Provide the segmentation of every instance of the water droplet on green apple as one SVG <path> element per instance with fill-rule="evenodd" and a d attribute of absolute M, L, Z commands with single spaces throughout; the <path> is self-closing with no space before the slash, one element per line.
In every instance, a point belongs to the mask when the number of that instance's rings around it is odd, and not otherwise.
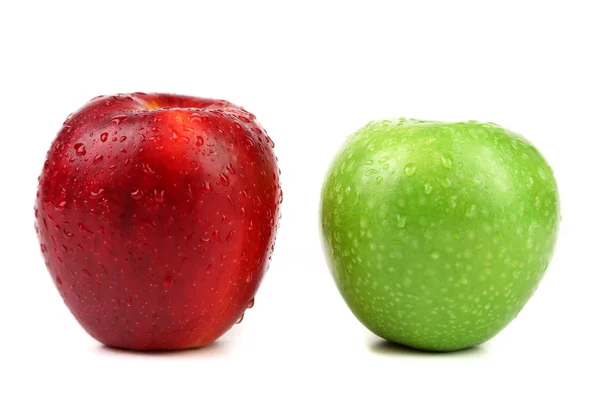
<path fill-rule="evenodd" d="M 448 154 L 442 154 L 441 157 L 443 167 L 449 169 L 451 168 L 453 164 L 452 157 Z"/>
<path fill-rule="evenodd" d="M 406 216 L 401 215 L 397 214 L 396 217 L 397 222 L 397 226 L 400 228 L 404 228 L 406 226 L 407 218 Z"/>
<path fill-rule="evenodd" d="M 444 188 L 450 188 L 452 185 L 452 181 L 448 178 L 446 178 L 442 180 L 441 183 Z"/>
<path fill-rule="evenodd" d="M 414 163 L 409 163 L 404 167 L 404 171 L 405 175 L 410 176 L 414 175 L 417 169 L 417 165 Z"/>

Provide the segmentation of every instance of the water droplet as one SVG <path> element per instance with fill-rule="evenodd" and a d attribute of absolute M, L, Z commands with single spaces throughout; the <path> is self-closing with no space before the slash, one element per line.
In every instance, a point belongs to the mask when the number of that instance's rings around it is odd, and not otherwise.
<path fill-rule="evenodd" d="M 95 191 L 90 191 L 90 197 L 93 199 L 97 199 L 101 198 L 104 193 L 104 189 L 101 188 Z"/>
<path fill-rule="evenodd" d="M 199 163 L 196 161 L 191 161 L 190 165 L 193 170 L 197 170 L 199 167 Z"/>
<path fill-rule="evenodd" d="M 61 278 L 57 275 L 55 279 L 57 284 L 60 285 L 62 285 L 63 282 L 62 282 Z"/>
<path fill-rule="evenodd" d="M 106 142 L 108 138 L 109 135 L 108 132 L 103 132 L 102 134 L 101 132 L 100 139 L 102 142 Z"/>
<path fill-rule="evenodd" d="M 75 151 L 78 156 L 82 156 L 86 154 L 86 150 L 85 146 L 81 143 L 76 143 L 74 146 Z"/>
<path fill-rule="evenodd" d="M 47 251 L 47 246 L 44 244 L 40 244 L 40 248 L 42 253 L 48 252 Z"/>
<path fill-rule="evenodd" d="M 427 183 L 424 186 L 425 193 L 427 194 L 431 194 L 433 187 L 431 184 Z"/>
<path fill-rule="evenodd" d="M 477 208 L 476 205 L 471 205 L 467 210 L 466 215 L 468 218 L 472 218 L 476 216 L 477 212 Z"/>
<path fill-rule="evenodd" d="M 92 233 L 92 231 L 87 228 L 84 224 L 80 223 L 78 223 L 79 230 L 82 232 Z"/>
<path fill-rule="evenodd" d="M 113 117 L 112 116 L 111 120 L 114 124 L 119 125 L 124 122 L 127 118 L 127 116 L 125 115 L 117 115 Z"/>
<path fill-rule="evenodd" d="M 102 161 L 103 159 L 103 155 L 98 154 L 94 157 L 93 162 L 95 164 L 96 164 Z"/>
<path fill-rule="evenodd" d="M 196 146 L 200 147 L 201 146 L 204 144 L 204 140 L 201 136 L 197 136 L 196 139 Z"/>
<path fill-rule="evenodd" d="M 441 157 L 441 159 L 443 167 L 450 169 L 452 166 L 453 162 L 451 156 L 447 154 L 442 154 Z"/>
<path fill-rule="evenodd" d="M 406 226 L 407 218 L 408 217 L 397 214 L 396 217 L 397 221 L 397 225 L 399 228 L 403 228 Z"/>
<path fill-rule="evenodd" d="M 212 185 L 210 184 L 211 183 L 207 181 L 201 186 L 200 191 L 203 193 L 208 194 L 212 192 Z"/>
<path fill-rule="evenodd" d="M 405 166 L 404 171 L 405 175 L 410 176 L 414 175 L 417 169 L 417 165 L 413 163 L 409 163 Z"/>
<path fill-rule="evenodd" d="M 255 303 L 255 298 L 252 298 L 247 307 L 249 309 L 253 307 Z"/>
<path fill-rule="evenodd" d="M 382 164 L 386 162 L 388 160 L 388 156 L 384 156 L 380 158 L 378 162 L 378 163 Z"/>
<path fill-rule="evenodd" d="M 376 171 L 378 170 L 373 169 L 369 169 L 365 174 L 366 176 L 370 176 L 378 172 Z"/>
<path fill-rule="evenodd" d="M 168 290 L 172 288 L 174 283 L 173 277 L 169 275 L 164 278 L 163 283 L 165 289 Z"/>
<path fill-rule="evenodd" d="M 141 190 L 137 189 L 130 193 L 131 197 L 135 200 L 140 200 L 142 197 L 143 199 L 143 193 Z"/>
<path fill-rule="evenodd" d="M 64 230 L 63 228 L 63 233 L 69 238 L 71 238 L 75 235 L 69 231 L 65 228 Z"/>
<path fill-rule="evenodd" d="M 448 188 L 452 186 L 452 182 L 449 178 L 445 178 L 445 179 L 441 181 L 441 183 L 444 188 Z"/>
<path fill-rule="evenodd" d="M 438 260 L 440 257 L 440 252 L 436 250 L 432 250 L 430 253 L 430 257 L 435 260 Z"/>
<path fill-rule="evenodd" d="M 236 324 L 240 324 L 243 321 L 244 317 L 244 313 L 243 313 L 236 322 Z"/>
<path fill-rule="evenodd" d="M 184 144 L 188 144 L 190 140 L 189 137 L 179 135 L 174 132 L 173 134 L 173 138 L 177 143 Z"/>
<path fill-rule="evenodd" d="M 248 135 L 245 139 L 247 146 L 246 146 L 249 150 L 249 148 L 253 148 L 255 145 L 255 143 L 253 139 L 249 136 Z"/>
<path fill-rule="evenodd" d="M 127 137 L 126 136 L 122 136 L 119 140 L 119 142 L 123 143 L 122 142 L 126 141 Z"/>
<path fill-rule="evenodd" d="M 241 207 L 240 212 L 240 213 L 243 219 L 244 217 L 245 219 L 246 213 L 245 207 Z"/>
<path fill-rule="evenodd" d="M 229 184 L 229 180 L 228 176 L 223 173 L 221 173 L 220 176 L 220 180 L 223 186 L 228 186 Z"/>
<path fill-rule="evenodd" d="M 63 212 L 66 207 L 67 203 L 66 201 L 60 201 L 59 204 L 55 206 L 55 210 L 59 212 Z"/>
<path fill-rule="evenodd" d="M 164 202 L 164 200 L 165 190 L 154 190 L 154 200 L 156 203 L 160 203 Z"/>

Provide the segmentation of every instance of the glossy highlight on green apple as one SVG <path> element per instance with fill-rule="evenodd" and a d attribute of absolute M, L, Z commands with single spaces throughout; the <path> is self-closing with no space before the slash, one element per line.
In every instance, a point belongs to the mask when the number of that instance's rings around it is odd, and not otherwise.
<path fill-rule="evenodd" d="M 340 293 L 355 316 L 373 333 L 390 341 L 425 350 L 452 351 L 480 344 L 493 337 L 514 319 L 537 288 L 552 256 L 560 222 L 558 190 L 552 170 L 538 151 L 522 136 L 492 123 L 465 122 L 453 123 L 401 119 L 371 122 L 348 138 L 335 158 L 326 176 L 322 191 L 321 218 L 326 258 Z"/>

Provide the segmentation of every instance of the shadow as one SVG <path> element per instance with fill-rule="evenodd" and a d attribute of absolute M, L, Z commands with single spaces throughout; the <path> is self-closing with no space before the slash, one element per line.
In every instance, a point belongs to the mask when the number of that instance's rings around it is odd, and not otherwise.
<path fill-rule="evenodd" d="M 165 358 L 215 358 L 222 357 L 229 354 L 230 350 L 230 344 L 226 341 L 219 340 L 202 347 L 178 350 L 136 350 L 111 347 L 104 345 L 100 345 L 96 348 L 100 354 L 117 356 L 115 355 L 138 357 Z"/>
<path fill-rule="evenodd" d="M 488 354 L 488 349 L 483 345 L 474 346 L 469 348 L 453 351 L 431 351 L 418 349 L 396 343 L 383 339 L 376 338 L 378 339 L 370 339 L 368 346 L 371 352 L 381 355 L 390 356 L 402 356 L 422 358 L 480 358 Z"/>

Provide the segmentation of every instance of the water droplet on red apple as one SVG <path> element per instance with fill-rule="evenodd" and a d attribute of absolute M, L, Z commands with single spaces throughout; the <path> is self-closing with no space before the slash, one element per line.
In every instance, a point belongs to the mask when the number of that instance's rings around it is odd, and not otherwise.
<path fill-rule="evenodd" d="M 210 182 L 207 181 L 201 186 L 200 191 L 203 193 L 207 194 L 211 192 L 212 192 L 212 187 L 210 183 Z"/>
<path fill-rule="evenodd" d="M 103 132 L 102 134 L 101 132 L 100 139 L 102 142 L 106 142 L 108 138 L 109 135 L 108 132 Z"/>
<path fill-rule="evenodd" d="M 243 313 L 236 322 L 236 324 L 240 324 L 243 321 L 244 317 L 244 313 Z"/>
<path fill-rule="evenodd" d="M 59 212 L 63 212 L 66 207 L 67 203 L 66 201 L 61 201 L 55 206 L 55 210 Z"/>
<path fill-rule="evenodd" d="M 199 167 L 199 163 L 196 161 L 191 161 L 191 163 L 190 164 L 193 170 L 197 170 Z"/>
<path fill-rule="evenodd" d="M 85 146 L 81 143 L 76 143 L 74 146 L 75 151 L 78 156 L 82 156 L 86 154 L 86 150 Z"/>
<path fill-rule="evenodd" d="M 201 146 L 204 144 L 204 140 L 201 136 L 197 136 L 196 141 L 196 146 L 200 147 Z"/>
<path fill-rule="evenodd" d="M 141 190 L 137 189 L 130 193 L 130 196 L 135 200 L 140 200 L 142 197 L 143 199 L 143 193 Z"/>
<path fill-rule="evenodd" d="M 122 136 L 119 140 L 121 143 L 127 140 L 127 137 L 126 136 Z"/>
<path fill-rule="evenodd" d="M 154 200 L 156 203 L 160 203 L 164 202 L 164 200 L 165 190 L 154 190 Z"/>
<path fill-rule="evenodd" d="M 78 227 L 81 232 L 93 233 L 92 232 L 92 231 L 87 228 L 84 224 L 80 223 L 78 223 Z"/>
<path fill-rule="evenodd" d="M 165 289 L 168 290 L 172 288 L 174 283 L 173 277 L 169 275 L 164 278 L 163 283 Z"/>
<path fill-rule="evenodd" d="M 220 180 L 223 186 L 228 186 L 229 184 L 229 177 L 223 173 L 221 173 L 220 176 Z"/>
<path fill-rule="evenodd" d="M 255 298 L 252 298 L 247 307 L 249 309 L 253 307 L 255 303 Z"/>
<path fill-rule="evenodd" d="M 48 252 L 47 251 L 47 246 L 44 244 L 40 244 L 40 248 L 42 253 Z"/>
<path fill-rule="evenodd" d="M 104 193 L 104 189 L 101 188 L 95 191 L 91 191 L 90 193 L 90 197 L 93 199 L 98 199 L 102 197 Z"/>
<path fill-rule="evenodd" d="M 127 116 L 125 115 L 117 115 L 113 117 L 112 116 L 111 120 L 114 124 L 119 125 L 124 122 L 127 118 Z"/>
<path fill-rule="evenodd" d="M 55 278 L 56 282 L 58 285 L 62 285 L 62 283 L 63 283 L 61 278 L 57 275 Z"/>
<path fill-rule="evenodd" d="M 103 155 L 99 154 L 98 154 L 94 157 L 93 162 L 95 164 L 96 164 L 102 161 L 103 159 Z"/>

